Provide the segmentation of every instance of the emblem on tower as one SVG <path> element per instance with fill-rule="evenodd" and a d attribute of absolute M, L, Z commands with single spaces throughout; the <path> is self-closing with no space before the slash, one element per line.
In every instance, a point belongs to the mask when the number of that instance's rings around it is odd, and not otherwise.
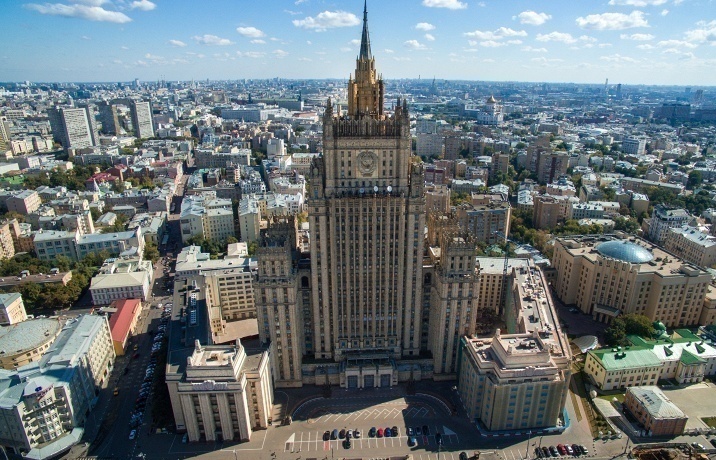
<path fill-rule="evenodd" d="M 363 151 L 358 156 L 358 163 L 360 171 L 364 175 L 369 175 L 373 173 L 376 167 L 377 161 L 377 156 L 374 152 Z"/>

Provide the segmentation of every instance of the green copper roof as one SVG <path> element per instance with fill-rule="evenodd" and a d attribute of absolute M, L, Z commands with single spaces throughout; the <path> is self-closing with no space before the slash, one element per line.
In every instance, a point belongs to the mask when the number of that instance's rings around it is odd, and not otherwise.
<path fill-rule="evenodd" d="M 685 348 L 682 352 L 680 360 L 683 363 L 689 365 L 704 363 L 707 361 L 702 358 L 696 356 L 687 350 Z"/>
<path fill-rule="evenodd" d="M 657 366 L 661 365 L 661 361 L 651 349 L 650 347 L 631 347 L 628 349 L 623 348 L 619 351 L 613 351 L 613 349 L 603 349 L 590 351 L 589 353 L 594 355 L 601 363 L 604 368 L 608 371 L 623 369 L 639 368 Z"/>

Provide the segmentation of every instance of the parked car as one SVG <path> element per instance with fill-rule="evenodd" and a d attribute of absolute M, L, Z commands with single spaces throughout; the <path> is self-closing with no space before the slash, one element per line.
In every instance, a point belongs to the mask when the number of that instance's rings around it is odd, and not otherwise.
<path fill-rule="evenodd" d="M 130 432 L 129 437 L 130 440 L 134 440 L 136 437 L 137 432 L 136 429 L 132 429 Z"/>
<path fill-rule="evenodd" d="M 549 458 L 552 456 L 550 451 L 548 447 L 544 446 L 541 449 L 543 453 L 543 458 Z"/>
<path fill-rule="evenodd" d="M 551 452 L 552 457 L 556 457 L 560 456 L 558 449 L 554 446 L 550 446 L 549 448 L 550 454 Z"/>
<path fill-rule="evenodd" d="M 465 452 L 461 452 L 459 455 L 459 460 L 468 460 L 468 457 L 466 453 Z"/>
<path fill-rule="evenodd" d="M 428 425 L 423 425 L 422 430 L 424 435 L 429 436 L 430 434 L 430 430 Z"/>
<path fill-rule="evenodd" d="M 344 439 L 346 435 L 346 431 L 345 429 L 341 429 L 339 433 L 339 439 Z"/>
<path fill-rule="evenodd" d="M 543 453 L 541 448 L 540 447 L 536 447 L 535 450 L 535 457 L 538 458 L 543 458 Z"/>
<path fill-rule="evenodd" d="M 572 445 L 566 444 L 564 447 L 567 453 L 567 455 L 571 455 L 570 456 L 574 455 L 574 452 L 571 446 Z"/>
<path fill-rule="evenodd" d="M 391 430 L 392 436 L 395 437 L 399 436 L 399 432 L 397 426 L 393 426 Z"/>
<path fill-rule="evenodd" d="M 575 456 L 576 455 L 580 455 L 582 454 L 581 450 L 581 446 L 580 446 L 577 444 L 573 444 L 572 447 Z"/>
<path fill-rule="evenodd" d="M 567 453 L 567 451 L 564 445 L 560 443 L 560 444 L 557 445 L 557 449 L 560 455 L 566 455 Z"/>
<path fill-rule="evenodd" d="M 589 452 L 585 446 L 584 445 L 580 445 L 580 450 L 582 455 L 586 455 L 585 456 L 589 454 Z"/>
<path fill-rule="evenodd" d="M 354 436 L 354 438 L 361 438 L 361 431 L 357 429 L 355 429 L 353 434 Z"/>
<path fill-rule="evenodd" d="M 336 429 L 334 429 L 331 434 L 331 438 L 332 440 L 336 440 L 338 437 L 338 430 Z"/>
<path fill-rule="evenodd" d="M 414 446 L 417 444 L 416 439 L 415 437 L 411 436 L 409 436 L 408 439 L 408 446 Z"/>
<path fill-rule="evenodd" d="M 414 431 L 412 427 L 407 427 L 406 431 L 407 435 L 408 436 L 412 436 L 414 435 Z"/>
<path fill-rule="evenodd" d="M 387 438 L 388 437 L 392 437 L 392 433 L 390 428 L 385 428 L 384 432 L 384 436 Z"/>
<path fill-rule="evenodd" d="M 382 428 L 378 428 L 377 432 L 377 436 L 378 438 L 382 438 L 384 434 L 383 430 Z"/>
<path fill-rule="evenodd" d="M 421 429 L 422 428 L 418 426 L 416 427 L 415 428 L 415 432 L 416 436 L 421 436 L 422 434 Z"/>
<path fill-rule="evenodd" d="M 323 435 L 323 440 L 325 441 L 329 441 L 331 436 L 330 431 L 326 430 Z"/>
<path fill-rule="evenodd" d="M 371 438 L 376 436 L 376 429 L 375 427 L 371 427 L 368 434 Z"/>

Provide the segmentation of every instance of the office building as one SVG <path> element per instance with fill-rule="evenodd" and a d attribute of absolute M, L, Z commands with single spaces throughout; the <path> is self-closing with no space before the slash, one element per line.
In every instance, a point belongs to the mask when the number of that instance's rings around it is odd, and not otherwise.
<path fill-rule="evenodd" d="M 154 127 L 150 102 L 132 100 L 130 103 L 130 110 L 135 137 L 142 139 L 150 138 L 154 137 Z"/>
<path fill-rule="evenodd" d="M 643 427 L 648 436 L 678 436 L 683 434 L 689 418 L 656 386 L 631 387 L 627 388 L 624 405 L 629 412 Z"/>
<path fill-rule="evenodd" d="M 269 360 L 269 352 L 263 349 L 246 349 L 238 339 L 235 345 L 201 345 L 197 339 L 193 348 L 170 350 L 166 379 L 177 429 L 187 432 L 188 441 L 249 441 L 254 430 L 268 428 L 272 417 L 273 393 L 273 382 Z"/>
<path fill-rule="evenodd" d="M 623 139 L 621 147 L 621 151 L 628 155 L 632 155 L 637 156 L 644 155 L 646 146 L 646 138 L 640 137 L 627 137 Z"/>
<path fill-rule="evenodd" d="M 15 292 L 7 294 L 3 293 L 0 293 L 0 326 L 6 326 L 16 324 L 28 319 L 27 314 L 21 294 Z"/>
<path fill-rule="evenodd" d="M 663 245 L 667 238 L 669 229 L 682 227 L 686 225 L 690 219 L 689 213 L 683 209 L 671 209 L 663 204 L 657 204 L 654 208 L 652 214 L 650 221 L 649 219 L 647 238 L 651 241 L 658 245 Z"/>
<path fill-rule="evenodd" d="M 139 299 L 145 301 L 150 299 L 153 276 L 153 267 L 151 261 L 143 259 L 134 253 L 116 258 L 106 259 L 98 274 L 91 279 L 89 291 L 94 305 L 108 305 L 116 300 L 129 299 Z"/>
<path fill-rule="evenodd" d="M 599 237 L 581 236 L 558 238 L 555 243 L 552 265 L 556 271 L 555 291 L 564 304 L 573 304 L 584 313 L 592 315 L 598 321 L 609 322 L 620 314 L 634 313 L 644 315 L 654 321 L 660 321 L 670 328 L 713 323 L 713 311 L 705 316 L 701 313 L 710 311 L 705 305 L 705 298 L 710 286 L 711 278 L 707 272 L 640 238 L 623 235 L 605 236 Z"/>

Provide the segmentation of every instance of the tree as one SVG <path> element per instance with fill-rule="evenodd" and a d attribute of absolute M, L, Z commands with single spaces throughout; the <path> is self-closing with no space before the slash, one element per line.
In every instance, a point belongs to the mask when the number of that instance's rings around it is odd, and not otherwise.
<path fill-rule="evenodd" d="M 96 222 L 97 220 L 101 215 L 101 211 L 96 207 L 91 207 L 90 209 L 90 213 L 92 220 Z"/>
<path fill-rule="evenodd" d="M 626 337 L 629 335 L 636 335 L 647 339 L 652 337 L 655 331 L 648 317 L 636 314 L 629 314 L 616 317 L 605 331 L 605 341 L 608 346 L 622 346 L 630 344 Z"/>
<path fill-rule="evenodd" d="M 695 188 L 699 186 L 703 181 L 703 176 L 701 172 L 697 170 L 693 170 L 689 173 L 688 177 L 688 181 L 687 185 L 691 188 Z"/>
<path fill-rule="evenodd" d="M 604 332 L 604 338 L 607 346 L 616 346 L 624 344 L 626 340 L 626 331 L 624 323 L 620 318 L 615 318 L 610 325 Z"/>
<path fill-rule="evenodd" d="M 127 216 L 123 214 L 117 214 L 117 218 L 114 224 L 103 229 L 103 233 L 115 233 L 122 232 L 126 231 L 126 224 L 128 220 Z"/>
<path fill-rule="evenodd" d="M 259 245 L 257 241 L 252 241 L 248 243 L 248 255 L 251 256 L 255 255 L 257 248 L 258 250 Z"/>
<path fill-rule="evenodd" d="M 158 248 L 156 244 L 152 242 L 147 242 L 144 247 L 143 258 L 147 260 L 150 260 L 153 264 L 157 262 L 160 258 L 160 254 Z"/>

